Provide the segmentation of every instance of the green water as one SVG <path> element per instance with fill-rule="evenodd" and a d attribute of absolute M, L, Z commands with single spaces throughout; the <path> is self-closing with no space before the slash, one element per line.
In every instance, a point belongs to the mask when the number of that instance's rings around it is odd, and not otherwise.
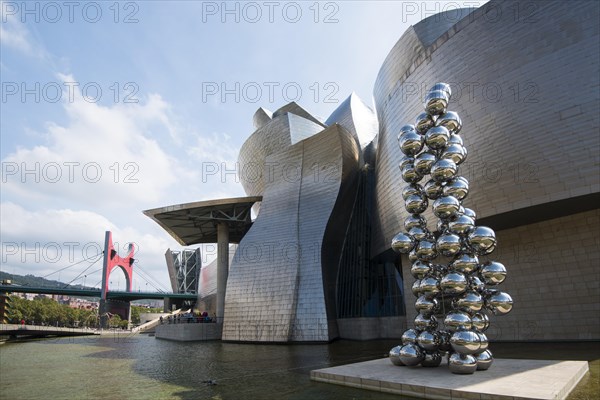
<path fill-rule="evenodd" d="M 309 381 L 310 370 L 383 357 L 396 341 L 375 341 L 363 342 L 339 341 L 325 345 L 257 345 L 214 342 L 181 343 L 160 340 L 143 335 L 128 338 L 104 337 L 68 338 L 21 343 L 8 343 L 0 346 L 0 399 L 8 399 L 247 399 L 397 399 L 401 397 L 380 393 Z M 595 360 L 590 365 L 590 372 L 569 399 L 599 399 L 600 344 L 511 344 L 497 343 L 491 346 L 496 356 L 506 358 L 578 359 Z M 207 380 L 216 381 L 217 385 L 206 385 Z"/>

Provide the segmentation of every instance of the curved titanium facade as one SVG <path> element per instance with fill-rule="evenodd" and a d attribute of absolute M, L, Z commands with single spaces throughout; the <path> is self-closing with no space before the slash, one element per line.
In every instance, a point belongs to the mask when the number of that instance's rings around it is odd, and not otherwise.
<path fill-rule="evenodd" d="M 460 132 L 470 153 L 459 171 L 469 180 L 471 189 L 465 204 L 477 212 L 479 224 L 488 225 L 497 231 L 500 250 L 493 255 L 512 271 L 504 286 L 518 305 L 510 315 L 494 323 L 489 336 L 499 335 L 503 340 L 556 339 L 600 339 L 600 327 L 588 315 L 600 311 L 598 296 L 600 280 L 596 267 L 600 261 L 598 232 L 600 179 L 598 164 L 600 149 L 599 47 L 598 2 L 565 2 L 533 1 L 527 3 L 535 12 L 515 16 L 515 10 L 524 5 L 516 1 L 493 1 L 456 21 L 456 14 L 442 13 L 424 20 L 406 32 L 388 55 L 377 78 L 374 94 L 380 127 L 377 154 L 375 198 L 377 214 L 371 253 L 377 255 L 389 249 L 392 237 L 400 230 L 407 214 L 403 206 L 398 167 L 401 156 L 397 141 L 400 127 L 413 121 L 407 119 L 420 113 L 425 92 L 434 82 L 445 81 L 453 87 L 451 109 L 462 117 L 464 129 Z M 412 302 L 410 278 L 405 281 L 406 303 Z M 403 276 L 410 277 L 410 263 L 403 258 Z"/>
<path fill-rule="evenodd" d="M 272 119 L 269 120 L 268 111 L 261 108 L 255 113 L 254 122 L 257 129 L 242 145 L 238 158 L 240 174 L 240 180 L 244 189 L 249 196 L 262 195 L 265 187 L 265 181 L 272 179 L 269 175 L 272 165 L 267 163 L 267 157 L 278 152 L 286 149 L 291 145 L 301 140 L 311 136 L 324 129 L 326 126 L 313 117 L 305 117 L 310 114 L 293 102 L 272 113 Z"/>
<path fill-rule="evenodd" d="M 335 221 L 344 198 L 354 194 L 352 184 L 359 167 L 359 150 L 356 138 L 338 125 L 334 125 L 265 159 L 272 167 L 271 179 L 266 180 L 260 212 L 252 227 L 240 243 L 230 268 L 226 294 L 223 334 L 222 340 L 276 342 L 299 341 L 328 341 L 337 336 L 334 315 L 328 317 L 327 306 L 336 300 L 326 289 L 336 285 L 328 280 L 330 275 L 335 279 L 339 258 L 322 250 L 341 246 L 342 236 L 336 236 L 327 231 L 330 220 Z"/>

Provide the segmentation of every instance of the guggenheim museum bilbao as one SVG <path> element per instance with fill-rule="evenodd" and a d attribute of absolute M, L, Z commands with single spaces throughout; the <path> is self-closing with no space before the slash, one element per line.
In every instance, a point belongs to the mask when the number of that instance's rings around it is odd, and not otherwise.
<path fill-rule="evenodd" d="M 422 112 L 425 93 L 436 82 L 447 82 L 453 90 L 450 108 L 462 117 L 461 135 L 469 154 L 459 170 L 471 187 L 464 203 L 477 213 L 476 223 L 496 230 L 499 250 L 479 261 L 501 261 L 510 271 L 502 288 L 511 294 L 515 305 L 510 315 L 493 320 L 488 336 L 491 340 L 600 340 L 600 164 L 600 88 L 598 2 L 530 1 L 523 13 L 514 13 L 524 2 L 493 0 L 480 8 L 453 10 L 432 16 L 407 29 L 383 62 L 374 87 L 375 113 L 353 93 L 323 122 L 293 102 L 272 112 L 260 107 L 253 117 L 255 129 L 239 152 L 240 178 L 247 197 L 175 205 L 144 211 L 182 244 L 218 243 L 218 258 L 198 272 L 198 309 L 215 313 L 222 323 L 222 340 L 257 342 L 329 341 L 338 338 L 358 339 L 399 338 L 416 317 L 410 259 L 391 250 L 389 245 L 409 215 L 404 205 L 399 164 L 402 157 L 397 138 L 400 128 Z M 432 232 L 434 218 L 425 212 Z"/>

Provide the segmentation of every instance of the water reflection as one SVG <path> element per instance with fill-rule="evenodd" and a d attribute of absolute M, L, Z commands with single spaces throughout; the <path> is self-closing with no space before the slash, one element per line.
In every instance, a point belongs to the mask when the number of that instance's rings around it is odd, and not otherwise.
<path fill-rule="evenodd" d="M 182 343 L 165 341 L 142 335 L 129 338 L 102 337 L 84 338 L 66 338 L 0 346 L 0 399 L 107 399 L 287 399 L 398 399 L 403 397 L 310 381 L 309 372 L 314 369 L 383 357 L 397 343 L 393 339 L 365 342 L 339 341 L 329 344 L 260 345 L 213 342 Z M 598 342 L 554 344 L 540 343 L 494 343 L 492 347 L 495 355 L 504 358 L 535 358 L 596 360 L 590 364 L 591 373 L 569 398 L 574 399 L 596 398 L 600 363 L 600 347 Z M 217 385 L 209 385 L 206 381 L 214 381 Z"/>

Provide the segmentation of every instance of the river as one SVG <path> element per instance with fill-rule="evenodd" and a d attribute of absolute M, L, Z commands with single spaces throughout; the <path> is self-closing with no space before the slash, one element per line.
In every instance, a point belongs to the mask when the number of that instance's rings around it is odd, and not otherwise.
<path fill-rule="evenodd" d="M 0 347 L 0 398 L 5 399 L 172 399 L 399 399 L 395 396 L 310 381 L 309 370 L 382 357 L 396 343 L 392 341 L 378 341 L 362 342 L 340 341 L 329 344 L 264 345 L 224 343 L 218 341 L 185 343 L 160 340 L 144 335 L 137 335 L 132 337 L 120 338 L 109 336 L 52 339 L 21 343 L 6 343 Z M 210 380 L 215 381 L 216 385 L 206 384 Z"/>
<path fill-rule="evenodd" d="M 339 341 L 328 344 L 261 345 L 215 342 L 170 342 L 143 335 L 136 335 L 131 337 L 115 337 L 111 336 L 50 339 L 18 343 L 7 343 L 0 346 L 0 398 L 9 400 L 26 399 L 303 399 L 398 399 L 402 397 L 311 381 L 309 377 L 310 370 L 383 357 L 397 341 L 382 340 L 365 342 Z M 595 360 L 591 365 L 592 375 L 584 379 L 569 399 L 597 398 L 599 357 L 598 343 L 565 344 L 512 344 L 496 343 L 491 346 L 503 357 L 523 358 L 588 359 Z M 209 385 L 205 381 L 215 381 L 217 385 Z"/>

